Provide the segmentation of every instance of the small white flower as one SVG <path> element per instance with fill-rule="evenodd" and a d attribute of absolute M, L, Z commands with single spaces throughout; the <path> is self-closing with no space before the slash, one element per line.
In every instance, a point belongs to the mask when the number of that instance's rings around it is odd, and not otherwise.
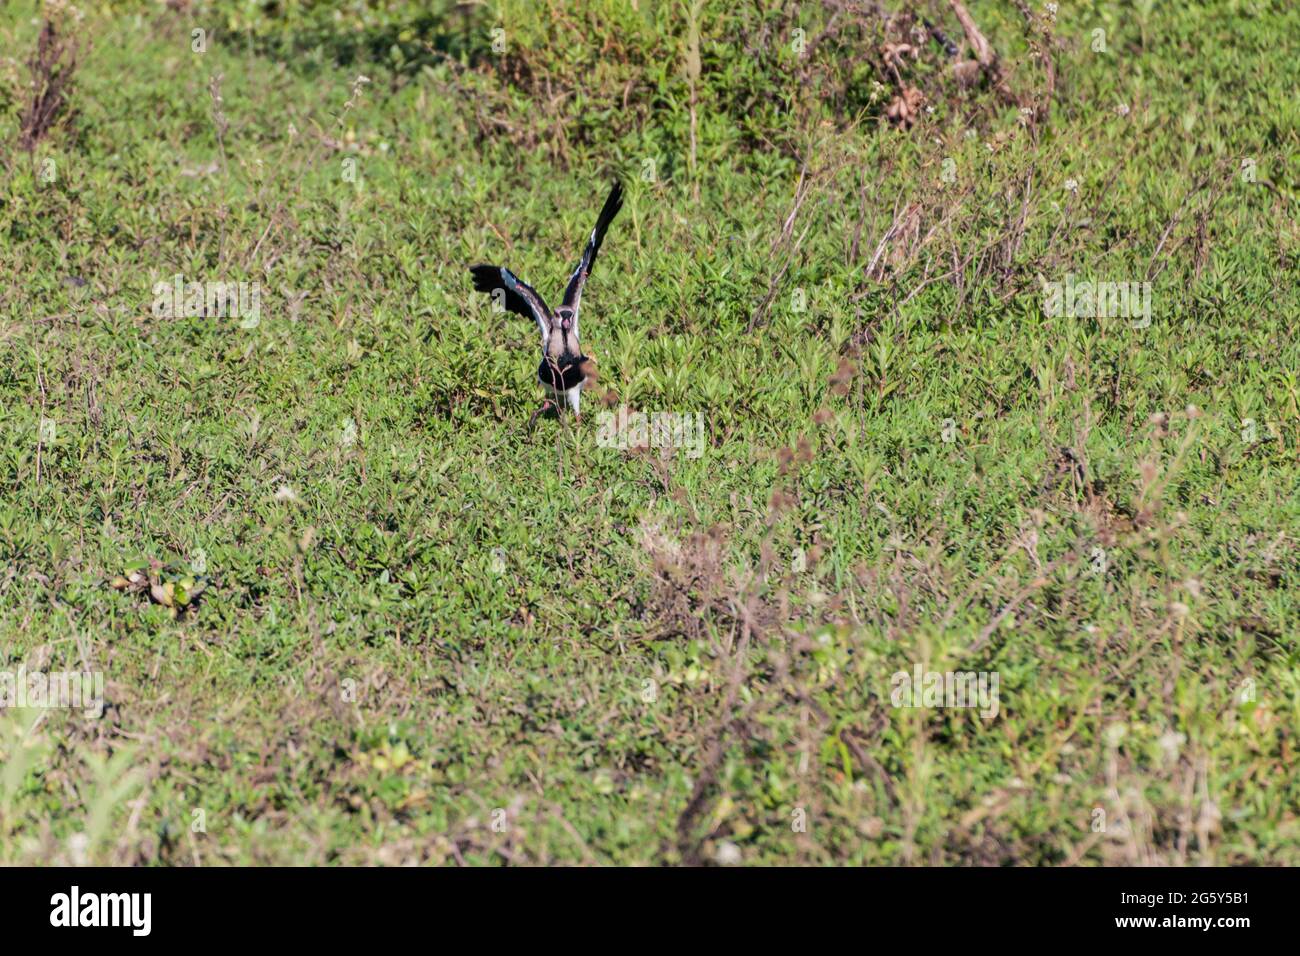
<path fill-rule="evenodd" d="M 1073 194 L 1077 194 L 1079 187 L 1077 180 L 1070 178 L 1065 181 L 1064 188 L 1069 192 Z"/>
<path fill-rule="evenodd" d="M 738 846 L 730 841 L 724 841 L 719 843 L 715 851 L 715 860 L 719 865 L 730 866 L 739 864 L 742 860 L 742 855 Z"/>
<path fill-rule="evenodd" d="M 281 485 L 277 490 L 275 494 L 275 500 L 279 502 L 284 502 L 293 503 L 299 500 L 295 491 L 288 485 Z"/>
<path fill-rule="evenodd" d="M 90 841 L 88 835 L 82 832 L 72 834 L 68 839 L 67 843 L 69 854 L 75 866 L 87 866 Z"/>
<path fill-rule="evenodd" d="M 1058 4 L 1053 2 L 1049 2 L 1045 4 L 1045 9 L 1050 19 L 1055 21 L 1058 10 Z"/>
<path fill-rule="evenodd" d="M 1130 109 L 1128 105 L 1122 103 L 1115 109 L 1119 116 L 1123 117 L 1129 115 Z"/>
<path fill-rule="evenodd" d="M 1178 759 L 1179 753 L 1187 738 L 1184 734 L 1170 730 L 1159 738 L 1158 743 L 1166 763 L 1173 763 Z"/>

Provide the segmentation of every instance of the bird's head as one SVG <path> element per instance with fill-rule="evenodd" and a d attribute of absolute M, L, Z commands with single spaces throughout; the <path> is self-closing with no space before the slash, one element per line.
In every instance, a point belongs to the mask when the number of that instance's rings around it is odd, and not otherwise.
<path fill-rule="evenodd" d="M 546 349 L 547 354 L 557 357 L 565 353 L 574 354 L 580 354 L 580 349 L 577 332 L 576 316 L 573 309 L 568 307 L 560 307 L 555 312 Z"/>

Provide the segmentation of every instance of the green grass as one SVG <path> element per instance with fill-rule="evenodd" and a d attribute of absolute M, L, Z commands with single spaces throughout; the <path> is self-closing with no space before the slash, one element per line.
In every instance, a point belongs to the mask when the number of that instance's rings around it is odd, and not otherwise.
<path fill-rule="evenodd" d="M 108 709 L 99 721 L 69 710 L 0 711 L 0 863 L 676 863 L 1007 864 L 1300 864 L 1300 627 L 1300 370 L 1296 182 L 1300 15 L 1289 3 L 1069 4 L 1026 38 L 1014 3 L 969 3 L 1025 95 L 1046 90 L 1027 44 L 1055 42 L 1056 87 L 1045 118 L 1025 117 L 986 89 L 959 91 L 935 43 L 903 67 L 934 109 L 905 131 L 883 118 L 893 92 L 875 51 L 895 28 L 868 23 L 797 60 L 791 30 L 818 37 L 828 21 L 816 4 L 702 4 L 696 71 L 686 5 L 608 2 L 422 15 L 403 3 L 269 14 L 248 3 L 174 14 L 155 4 L 87 3 L 81 32 L 95 43 L 75 77 L 70 115 L 31 156 L 8 148 L 0 227 L 0 670 L 102 670 Z M 467 264 L 500 261 L 556 301 L 615 174 L 629 190 L 583 298 L 582 337 L 601 370 L 580 422 L 538 420 L 536 328 L 471 291 Z M 700 458 L 620 451 L 597 444 L 602 391 L 610 406 L 704 415 L 708 441 Z M 1067 278 L 1151 283 L 1152 322 L 1046 315 L 1041 284 Z M 891 706 L 891 674 L 924 669 L 996 672 L 1000 712 Z M 260 282 L 261 322 L 153 315 L 154 283 L 185 280 Z M 16 139 L 38 9 L 23 3 L 0 14 L 0 142 Z M 151 558 L 211 582 L 181 615 L 112 580 Z M 208 52 L 190 52 L 190 27 L 206 23 Z M 506 28 L 508 54 L 491 53 L 492 26 Z"/>

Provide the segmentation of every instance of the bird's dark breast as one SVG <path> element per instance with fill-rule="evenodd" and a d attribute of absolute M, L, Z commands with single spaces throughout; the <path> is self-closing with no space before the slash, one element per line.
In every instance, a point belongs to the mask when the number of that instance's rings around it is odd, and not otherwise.
<path fill-rule="evenodd" d="M 538 371 L 538 378 L 540 382 L 558 392 L 566 392 L 580 385 L 585 381 L 586 375 L 581 366 L 587 357 L 570 354 L 561 355 L 559 359 L 543 358 Z"/>

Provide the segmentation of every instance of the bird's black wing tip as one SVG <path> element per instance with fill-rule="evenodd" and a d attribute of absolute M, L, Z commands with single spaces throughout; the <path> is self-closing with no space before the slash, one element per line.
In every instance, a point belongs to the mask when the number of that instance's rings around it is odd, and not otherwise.
<path fill-rule="evenodd" d="M 604 205 L 601 218 L 607 222 L 612 221 L 613 217 L 620 211 L 623 205 L 623 190 L 621 182 L 616 178 Z"/>
<path fill-rule="evenodd" d="M 488 264 L 478 264 L 469 267 L 469 271 L 473 277 L 476 291 L 490 291 L 501 286 L 501 278 L 500 267 Z"/>

